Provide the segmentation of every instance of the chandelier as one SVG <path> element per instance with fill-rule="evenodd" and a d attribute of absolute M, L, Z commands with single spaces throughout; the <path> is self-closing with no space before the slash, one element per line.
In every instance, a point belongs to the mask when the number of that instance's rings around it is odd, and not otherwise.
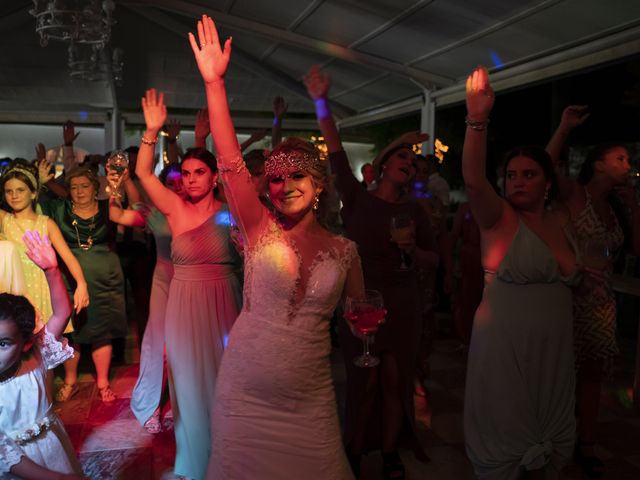
<path fill-rule="evenodd" d="M 29 13 L 36 18 L 36 32 L 39 36 L 41 46 L 47 46 L 50 41 L 69 43 L 68 52 L 68 64 L 71 77 L 89 80 L 107 80 L 110 76 L 120 84 L 122 80 L 122 49 L 114 49 L 113 54 L 108 53 L 108 46 L 111 36 L 111 27 L 116 23 L 113 17 L 115 6 L 114 0 L 33 0 L 33 7 Z"/>
<path fill-rule="evenodd" d="M 123 76 L 123 51 L 119 48 L 115 48 L 112 53 L 108 48 L 100 48 L 96 45 L 90 45 L 76 44 L 72 42 L 68 48 L 68 61 L 69 73 L 72 78 L 93 81 L 100 81 L 112 78 L 118 86 L 122 86 Z"/>

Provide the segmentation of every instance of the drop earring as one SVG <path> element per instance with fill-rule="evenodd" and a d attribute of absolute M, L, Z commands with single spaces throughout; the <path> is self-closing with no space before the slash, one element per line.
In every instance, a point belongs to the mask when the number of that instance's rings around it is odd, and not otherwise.
<path fill-rule="evenodd" d="M 319 197 L 320 196 L 316 195 L 314 201 L 314 205 L 313 203 L 312 209 L 315 211 L 317 211 L 319 207 Z"/>

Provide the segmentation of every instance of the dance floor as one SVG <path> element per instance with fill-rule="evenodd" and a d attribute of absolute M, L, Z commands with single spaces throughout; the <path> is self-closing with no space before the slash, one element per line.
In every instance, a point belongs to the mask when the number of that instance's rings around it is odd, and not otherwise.
<path fill-rule="evenodd" d="M 129 403 L 138 370 L 138 353 L 135 338 L 127 338 L 124 362 L 113 367 L 112 388 L 120 398 L 110 406 L 100 403 L 89 366 L 85 361 L 80 380 L 80 392 L 65 404 L 56 405 L 56 410 L 62 419 L 78 453 L 86 474 L 92 479 L 112 479 L 139 480 L 158 479 L 171 468 L 175 451 L 171 418 L 165 418 L 165 429 L 159 435 L 150 435 L 138 424 L 130 410 Z M 457 347 L 458 343 L 446 334 L 447 317 L 443 317 L 444 331 L 435 343 L 432 359 L 432 378 L 428 385 L 429 393 L 427 400 L 416 396 L 416 415 L 419 435 L 432 461 L 428 464 L 422 464 L 408 451 L 400 452 L 407 466 L 407 479 L 454 480 L 474 479 L 472 470 L 464 451 L 462 416 L 466 356 Z M 607 474 L 602 478 L 620 480 L 636 480 L 640 478 L 640 415 L 631 409 L 630 387 L 633 375 L 633 341 L 621 341 L 622 357 L 616 366 L 614 377 L 603 391 L 603 406 L 598 427 L 599 453 L 606 463 Z M 361 480 L 382 480 L 381 461 L 379 454 L 372 454 L 364 458 Z M 344 399 L 345 379 L 340 355 L 336 351 L 332 357 L 334 375 L 339 403 Z M 582 479 L 580 470 L 574 465 L 569 465 L 563 474 L 566 479 Z M 57 377 L 56 386 L 62 381 Z M 315 480 L 310 472 L 309 480 Z"/>

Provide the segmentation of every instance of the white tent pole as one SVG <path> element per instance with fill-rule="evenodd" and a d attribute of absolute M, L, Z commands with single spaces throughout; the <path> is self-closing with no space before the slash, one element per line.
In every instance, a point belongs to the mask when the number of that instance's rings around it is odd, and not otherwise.
<path fill-rule="evenodd" d="M 430 154 L 434 153 L 435 117 L 435 103 L 430 90 L 426 89 L 423 91 L 424 101 L 421 111 L 421 123 L 420 128 L 421 132 L 429 134 L 429 138 L 422 146 L 422 154 Z"/>

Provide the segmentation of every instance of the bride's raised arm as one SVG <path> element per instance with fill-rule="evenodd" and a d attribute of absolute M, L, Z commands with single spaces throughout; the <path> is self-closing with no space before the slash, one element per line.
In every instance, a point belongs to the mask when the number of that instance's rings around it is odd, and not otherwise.
<path fill-rule="evenodd" d="M 266 212 L 259 199 L 249 173 L 245 166 L 238 143 L 229 110 L 224 82 L 224 78 L 229 62 L 231 51 L 231 38 L 227 39 L 222 50 L 214 21 L 204 14 L 197 26 L 198 40 L 189 32 L 189 38 L 199 69 L 205 83 L 211 131 L 217 155 L 218 166 L 225 188 L 225 194 L 235 219 L 242 231 L 245 239 L 251 244 L 256 239 L 262 219 Z"/>

